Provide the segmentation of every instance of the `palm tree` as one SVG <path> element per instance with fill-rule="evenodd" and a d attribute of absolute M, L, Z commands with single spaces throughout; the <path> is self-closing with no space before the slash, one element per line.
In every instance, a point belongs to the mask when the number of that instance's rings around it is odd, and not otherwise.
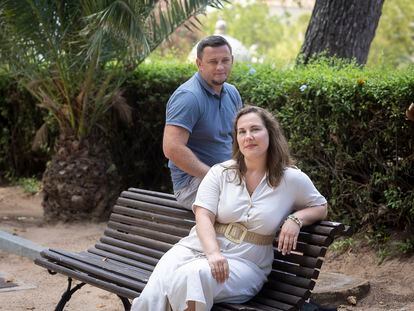
<path fill-rule="evenodd" d="M 179 26 L 187 22 L 190 26 L 197 22 L 196 15 L 203 12 L 207 5 L 222 7 L 221 0 L 126 0 L 122 1 L 98 0 L 1 0 L 0 5 L 0 65 L 14 76 L 38 101 L 40 107 L 47 109 L 51 119 L 55 120 L 60 134 L 56 144 L 56 151 L 43 176 L 44 199 L 43 203 L 45 218 L 49 220 L 72 220 L 86 217 L 101 218 L 106 216 L 119 191 L 119 177 L 105 143 L 103 122 L 109 110 L 116 110 L 127 122 L 130 118 L 129 107 L 122 96 L 122 84 L 129 74 L 166 38 Z M 42 127 L 40 133 L 47 127 Z"/>

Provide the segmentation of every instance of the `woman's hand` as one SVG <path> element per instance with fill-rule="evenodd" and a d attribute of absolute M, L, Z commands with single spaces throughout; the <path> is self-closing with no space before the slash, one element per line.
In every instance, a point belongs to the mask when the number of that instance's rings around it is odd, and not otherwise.
<path fill-rule="evenodd" d="M 282 252 L 283 255 L 290 254 L 291 251 L 296 249 L 297 241 L 300 230 L 300 226 L 294 221 L 290 219 L 287 219 L 283 225 L 280 232 L 278 240 L 278 250 Z"/>
<path fill-rule="evenodd" d="M 300 229 L 300 225 L 295 221 L 291 219 L 287 218 L 282 227 L 279 236 L 278 246 L 278 250 L 282 252 L 283 255 L 290 254 L 291 251 L 296 249 L 297 242 Z M 301 225 L 309 225 L 317 221 L 322 220 L 327 216 L 327 204 L 321 204 L 323 205 L 314 206 L 301 209 L 297 211 L 293 214 L 295 217 L 300 219 Z"/>
<path fill-rule="evenodd" d="M 216 237 L 216 233 L 214 227 L 215 219 L 215 215 L 210 211 L 204 208 L 198 206 L 194 206 L 195 215 L 196 219 L 196 231 L 201 243 L 203 250 L 206 255 L 213 276 L 219 283 L 223 283 L 229 276 L 229 267 L 227 259 L 222 255 Z"/>
<path fill-rule="evenodd" d="M 210 254 L 206 254 L 209 265 L 210 266 L 213 277 L 218 281 L 216 282 L 222 283 L 228 279 L 229 275 L 229 266 L 226 258 L 219 252 L 217 252 Z"/>

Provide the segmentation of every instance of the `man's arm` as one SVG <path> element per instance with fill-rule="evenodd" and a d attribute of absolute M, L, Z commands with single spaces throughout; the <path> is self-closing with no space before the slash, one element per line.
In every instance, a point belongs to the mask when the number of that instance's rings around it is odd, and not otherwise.
<path fill-rule="evenodd" d="M 179 168 L 190 175 L 195 177 L 202 178 L 206 175 L 210 167 L 199 160 L 195 154 L 187 147 L 187 143 L 189 138 L 189 132 L 185 129 L 181 127 L 167 124 L 164 129 L 163 146 L 163 151 L 165 156 L 173 162 Z"/>

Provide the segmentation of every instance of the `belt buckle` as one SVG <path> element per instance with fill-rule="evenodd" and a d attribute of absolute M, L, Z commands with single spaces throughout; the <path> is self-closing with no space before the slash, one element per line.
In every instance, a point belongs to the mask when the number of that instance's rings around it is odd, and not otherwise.
<path fill-rule="evenodd" d="M 240 244 L 244 239 L 248 231 L 246 227 L 241 224 L 237 223 L 229 223 L 224 233 L 224 236 L 229 240 L 237 244 Z M 234 229 L 238 230 L 236 231 L 241 231 L 241 234 L 238 238 L 234 233 L 230 232 Z"/>

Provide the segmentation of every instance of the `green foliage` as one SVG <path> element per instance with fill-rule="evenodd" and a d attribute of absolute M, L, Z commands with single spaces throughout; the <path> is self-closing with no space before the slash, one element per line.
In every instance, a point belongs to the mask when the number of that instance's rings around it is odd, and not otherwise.
<path fill-rule="evenodd" d="M 31 146 L 37 130 L 42 124 L 46 116 L 36 107 L 34 98 L 7 75 L 0 73 L 0 174 L 2 177 L 9 176 L 30 176 L 34 174 L 41 175 L 45 167 L 45 163 L 50 156 L 47 149 L 40 149 L 34 152 Z"/>
<path fill-rule="evenodd" d="M 200 18 L 204 26 L 203 30 L 205 34 L 210 34 L 214 33 L 215 25 L 219 19 L 223 19 L 227 25 L 227 34 L 241 41 L 246 47 L 257 46 L 257 55 L 266 62 L 280 64 L 284 64 L 293 63 L 299 51 L 304 38 L 305 31 L 310 18 L 310 12 L 294 17 L 282 9 L 277 14 L 271 13 L 267 3 L 255 1 L 246 4 L 234 3 L 225 6 L 222 10 L 212 12 L 204 18 Z"/>
<path fill-rule="evenodd" d="M 0 54 L 5 70 L 13 74 L 16 80 L 26 87 L 37 100 L 54 118 L 58 124 L 60 133 L 78 140 L 89 136 L 98 128 L 110 108 L 114 107 L 129 122 L 129 110 L 122 96 L 121 85 L 132 70 L 141 62 L 169 35 L 179 26 L 183 24 L 191 17 L 203 12 L 207 5 L 221 6 L 220 0 L 203 0 L 135 1 L 126 0 L 122 1 L 42 1 L 1 1 L 0 6 Z"/>
<path fill-rule="evenodd" d="M 37 178 L 33 177 L 28 177 L 30 178 L 18 178 L 17 180 L 13 180 L 12 183 L 21 187 L 22 187 L 23 191 L 29 194 L 35 194 L 39 192 L 41 188 L 41 183 Z"/>
<path fill-rule="evenodd" d="M 368 66 L 388 65 L 394 67 L 400 67 L 408 64 L 412 64 L 414 60 L 414 27 L 413 23 L 414 19 L 414 2 L 410 0 L 395 0 L 384 2 L 382 13 L 376 33 L 376 35 L 371 46 L 368 62 Z"/>
<path fill-rule="evenodd" d="M 352 226 L 355 231 L 362 229 L 369 231 L 374 244 L 387 242 L 390 229 L 399 229 L 413 235 L 412 225 L 414 221 L 414 180 L 413 151 L 414 123 L 405 120 L 404 112 L 414 97 L 414 67 L 396 71 L 384 69 L 362 68 L 345 62 L 320 60 L 292 69 L 279 69 L 265 65 L 258 65 L 253 68 L 247 65 L 239 65 L 234 68 L 230 81 L 238 87 L 245 102 L 268 108 L 279 118 L 299 167 L 308 174 L 328 200 L 330 207 L 330 219 L 342 221 Z M 172 92 L 196 71 L 194 66 L 169 63 L 154 63 L 142 64 L 124 86 L 126 90 L 124 95 L 133 109 L 133 121 L 130 129 L 115 116 L 110 127 L 114 157 L 117 166 L 127 182 L 127 186 L 139 186 L 156 190 L 171 191 L 169 172 L 162 150 L 162 138 L 165 116 L 165 106 Z M 409 243 L 403 246 L 409 250 Z"/>
<path fill-rule="evenodd" d="M 142 64 L 127 83 L 125 96 L 133 109 L 132 124 L 128 128 L 121 122 L 115 122 L 111 127 L 112 146 L 113 158 L 127 185 L 166 191 L 171 191 L 170 173 L 162 149 L 162 138 L 165 119 L 165 109 L 168 99 L 177 87 L 191 76 L 195 71 L 195 65 L 181 65 L 177 63 L 158 63 Z"/>
<path fill-rule="evenodd" d="M 306 66 L 299 66 L 294 69 L 278 70 L 268 65 L 258 65 L 253 68 L 247 65 L 237 65 L 230 78 L 240 91 L 244 102 L 266 107 L 277 115 L 289 139 L 292 151 L 300 166 L 315 182 L 323 194 L 328 198 L 331 209 L 331 218 L 344 221 L 357 229 L 364 228 L 375 231 L 383 227 L 409 229 L 414 219 L 414 206 L 412 148 L 413 125 L 404 119 L 404 112 L 414 96 L 414 81 L 413 68 L 402 71 L 391 71 L 383 69 L 363 69 L 353 64 L 337 60 L 318 60 Z M 181 65 L 152 63 L 141 66 L 131 84 L 138 110 L 148 112 L 137 117 L 142 124 L 137 128 L 138 138 L 136 150 L 141 149 L 141 155 L 164 163 L 162 177 L 156 179 L 164 182 L 161 187 L 168 190 L 169 184 L 168 172 L 162 155 L 161 144 L 165 105 L 173 90 L 191 75 L 194 69 L 191 65 Z M 135 165 L 153 175 L 155 167 L 138 155 L 135 159 Z M 158 143 L 152 148 L 141 148 L 152 143 L 143 137 L 149 136 Z"/>
<path fill-rule="evenodd" d="M 255 75 L 247 75 L 247 68 L 242 68 L 234 76 L 234 82 L 239 88 L 245 101 L 269 108 L 278 116 L 289 139 L 293 153 L 299 161 L 299 166 L 309 174 L 329 200 L 334 218 L 340 217 L 352 226 L 369 225 L 375 227 L 382 225 L 393 227 L 409 228 L 414 219 L 413 164 L 413 149 L 412 140 L 414 128 L 412 124 L 404 119 L 404 112 L 414 96 L 414 67 L 400 72 L 381 69 L 368 69 L 364 70 L 353 65 L 339 62 L 332 64 L 322 60 L 305 67 L 300 66 L 293 70 L 279 71 L 257 66 Z"/>
<path fill-rule="evenodd" d="M 349 250 L 352 250 L 355 246 L 356 242 L 354 238 L 348 237 L 350 238 L 344 238 L 335 240 L 331 245 L 330 248 L 333 251 L 337 253 L 343 253 Z"/>
<path fill-rule="evenodd" d="M 255 59 L 254 62 L 263 62 L 287 65 L 294 63 L 303 41 L 307 25 L 310 18 L 310 12 L 301 14 L 297 16 L 292 16 L 286 11 L 281 9 L 273 15 L 266 3 L 257 1 L 242 4 L 233 2 L 227 3 L 221 10 L 209 10 L 207 15 L 197 17 L 203 25 L 198 31 L 191 31 L 184 27 L 179 28 L 171 37 L 168 41 L 164 42 L 155 52 L 151 54 L 150 59 L 154 60 L 175 59 L 182 61 L 186 61 L 191 50 L 200 39 L 215 32 L 215 26 L 218 19 L 224 20 L 227 25 L 227 29 L 226 34 L 232 36 L 240 41 L 249 49 L 251 49 L 252 55 Z"/>
<path fill-rule="evenodd" d="M 227 25 L 227 34 L 238 39 L 239 40 L 248 47 L 254 44 L 258 44 L 260 53 L 265 52 L 276 44 L 282 39 L 283 31 L 283 27 L 282 22 L 279 17 L 270 15 L 268 6 L 264 3 L 255 2 L 244 5 L 237 3 L 230 4 L 225 6 L 224 9 L 215 11 L 206 16 L 204 25 L 205 32 L 210 34 L 214 33 L 216 23 L 219 18 L 225 21 Z"/>
<path fill-rule="evenodd" d="M 414 238 L 408 238 L 404 240 L 397 243 L 399 251 L 404 254 L 409 254 L 414 253 Z"/>

